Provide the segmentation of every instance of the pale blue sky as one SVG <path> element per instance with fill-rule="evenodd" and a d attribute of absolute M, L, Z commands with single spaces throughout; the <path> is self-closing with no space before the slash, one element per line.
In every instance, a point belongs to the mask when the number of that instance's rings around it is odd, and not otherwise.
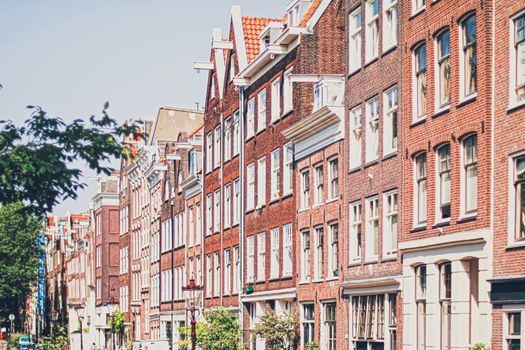
<path fill-rule="evenodd" d="M 192 68 L 193 61 L 207 59 L 209 55 L 212 27 L 219 27 L 227 31 L 231 4 L 241 5 L 242 15 L 281 17 L 289 0 L 98 0 L 83 1 L 61 0 L 0 0 L 0 83 L 5 87 L 0 92 L 0 119 L 11 119 L 20 124 L 29 116 L 25 105 L 40 105 L 50 113 L 70 120 L 99 113 L 105 101 L 110 101 L 110 114 L 120 120 L 131 118 L 152 118 L 159 106 L 167 105 L 193 108 L 198 101 L 202 107 L 204 98 L 206 73 L 196 74 Z M 78 203 L 66 202 L 55 210 L 57 214 L 85 209 L 93 192 L 94 184 L 90 189 L 81 194 Z"/>

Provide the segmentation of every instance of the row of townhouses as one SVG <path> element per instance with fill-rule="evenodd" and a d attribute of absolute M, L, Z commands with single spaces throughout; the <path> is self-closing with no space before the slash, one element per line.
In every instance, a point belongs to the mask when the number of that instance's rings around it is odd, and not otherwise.
<path fill-rule="evenodd" d="M 140 121 L 145 137 L 127 140 L 134 157 L 122 161 L 114 192 L 96 195 L 91 215 L 94 236 L 89 238 L 95 266 L 92 270 L 96 333 L 93 340 L 98 348 L 108 344 L 107 320 L 113 307 L 125 312 L 128 341 L 178 349 L 179 327 L 188 324 L 182 288 L 192 280 L 204 287 L 200 307 L 205 310 L 221 306 L 237 315 L 242 326 L 244 348 L 254 350 L 265 349 L 264 341 L 250 336 L 259 318 L 267 311 L 294 312 L 299 323 L 297 349 L 312 341 L 326 350 L 467 349 L 477 343 L 504 350 L 525 349 L 525 217 L 525 139 L 520 128 L 525 126 L 525 2 L 517 0 L 292 0 L 280 18 L 242 17 L 240 7 L 232 6 L 228 30 L 213 29 L 209 59 L 195 62 L 195 70 L 208 74 L 205 113 L 162 107 L 154 123 Z M 77 299 L 76 283 L 69 284 L 70 325 Z M 83 269 L 74 263 L 72 268 L 82 287 Z"/>

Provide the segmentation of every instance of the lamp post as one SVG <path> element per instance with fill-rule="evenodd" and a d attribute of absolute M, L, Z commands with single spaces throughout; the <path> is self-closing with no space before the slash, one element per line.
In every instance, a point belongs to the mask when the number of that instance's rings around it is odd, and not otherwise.
<path fill-rule="evenodd" d="M 80 332 L 80 350 L 83 350 L 83 328 L 84 310 L 84 306 L 81 304 L 75 308 L 79 322 Z"/>
<path fill-rule="evenodd" d="M 115 323 L 115 311 L 117 310 L 113 310 L 113 312 L 111 312 L 108 306 L 108 311 L 110 311 L 110 315 L 111 323 L 112 343 L 112 350 L 115 350 L 115 330 L 116 332 Z M 110 305 L 113 306 L 115 306 L 115 299 L 113 296 L 110 301 Z M 114 290 L 114 288 L 112 288 L 112 293 Z"/>
<path fill-rule="evenodd" d="M 191 325 L 191 336 L 192 350 L 196 350 L 196 328 L 197 318 L 200 312 L 198 308 L 198 303 L 200 299 L 203 288 L 195 284 L 195 280 L 192 278 L 187 286 L 182 288 L 185 297 L 186 303 L 186 310 L 189 314 Z"/>

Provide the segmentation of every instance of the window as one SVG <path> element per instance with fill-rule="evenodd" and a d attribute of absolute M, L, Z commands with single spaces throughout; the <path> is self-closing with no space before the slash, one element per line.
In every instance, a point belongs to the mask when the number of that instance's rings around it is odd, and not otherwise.
<path fill-rule="evenodd" d="M 516 17 L 511 19 L 511 38 L 510 42 L 511 44 L 509 78 L 510 76 L 510 88 L 511 88 L 509 96 L 511 105 L 518 102 L 525 100 L 525 15 L 522 10 Z"/>
<path fill-rule="evenodd" d="M 350 111 L 350 148 L 349 152 L 350 158 L 349 163 L 350 169 L 358 168 L 361 164 L 361 108 L 359 105 Z"/>
<path fill-rule="evenodd" d="M 427 90 L 426 85 L 426 44 L 423 43 L 417 47 L 414 51 L 414 70 L 415 74 L 414 79 L 414 102 L 413 107 L 414 115 L 414 119 L 423 118 L 426 114 L 426 94 Z"/>
<path fill-rule="evenodd" d="M 413 14 L 420 11 L 424 9 L 426 2 L 426 0 L 412 0 L 412 12 Z"/>
<path fill-rule="evenodd" d="M 514 159 L 514 171 L 513 178 L 514 176 L 515 208 L 515 214 L 514 241 L 520 241 L 525 239 L 525 190 L 524 186 L 525 182 L 525 156 L 521 156 Z"/>
<path fill-rule="evenodd" d="M 365 260 L 369 261 L 377 259 L 378 255 L 379 232 L 378 217 L 378 198 L 376 197 L 366 199 L 366 223 Z"/>
<path fill-rule="evenodd" d="M 398 18 L 397 0 L 383 0 L 383 52 L 396 45 L 397 45 Z"/>
<path fill-rule="evenodd" d="M 281 111 L 280 102 L 280 79 L 278 78 L 272 82 L 271 87 L 271 119 L 272 123 L 276 121 L 280 118 Z"/>
<path fill-rule="evenodd" d="M 451 263 L 447 262 L 439 265 L 440 291 L 439 290 L 440 297 L 441 319 L 441 349 L 446 350 L 451 350 L 451 289 L 452 283 Z"/>
<path fill-rule="evenodd" d="M 310 281 L 310 232 L 306 230 L 306 231 L 301 232 L 301 244 L 302 248 L 301 255 L 301 277 L 302 281 Z"/>
<path fill-rule="evenodd" d="M 266 233 L 261 233 L 257 235 L 257 280 L 259 281 L 263 281 L 265 280 L 266 256 Z"/>
<path fill-rule="evenodd" d="M 275 278 L 279 277 L 279 244 L 280 246 L 279 237 L 279 229 L 277 228 L 273 228 L 270 233 L 271 243 L 271 249 L 270 272 L 270 278 Z"/>
<path fill-rule="evenodd" d="M 436 100 L 438 109 L 445 107 L 450 104 L 450 82 L 451 76 L 450 53 L 450 33 L 448 29 L 441 32 L 437 37 L 437 69 L 436 74 L 437 88 L 436 90 L 437 96 Z"/>
<path fill-rule="evenodd" d="M 365 53 L 365 61 L 368 62 L 378 57 L 378 47 L 379 39 L 378 35 L 379 4 L 379 0 L 366 0 L 366 11 L 365 18 L 366 22 Z"/>
<path fill-rule="evenodd" d="M 200 244 L 201 240 L 201 215 L 201 206 L 199 202 L 196 206 L 196 211 L 195 209 L 196 216 L 195 239 L 195 243 L 196 245 Z"/>
<path fill-rule="evenodd" d="M 247 120 L 246 135 L 246 139 L 249 139 L 254 136 L 255 132 L 255 123 L 254 119 L 255 117 L 254 112 L 255 114 L 254 108 L 255 110 L 255 102 L 254 98 L 253 98 L 248 101 L 247 108 Z"/>
<path fill-rule="evenodd" d="M 214 142 L 215 140 L 214 147 L 214 167 L 218 167 L 220 165 L 221 157 L 221 129 L 220 125 L 215 128 L 214 135 Z"/>
<path fill-rule="evenodd" d="M 395 350 L 396 338 L 396 294 L 381 294 L 375 295 L 352 296 L 351 301 L 351 337 L 354 349 L 382 349 Z"/>
<path fill-rule="evenodd" d="M 361 234 L 362 234 L 361 211 L 361 205 L 358 201 L 354 203 L 350 204 L 350 245 L 349 249 L 350 255 L 350 263 L 355 263 L 361 261 L 361 255 L 362 239 Z"/>
<path fill-rule="evenodd" d="M 339 235 L 338 234 L 338 223 L 330 223 L 329 226 L 329 235 L 328 258 L 328 269 L 329 277 L 334 277 L 338 276 L 338 239 Z"/>
<path fill-rule="evenodd" d="M 220 231 L 221 211 L 221 195 L 220 190 L 216 190 L 214 193 L 214 214 L 213 212 L 214 220 L 214 232 L 218 232 Z"/>
<path fill-rule="evenodd" d="M 230 81 L 234 81 L 233 80 L 235 76 L 235 61 L 233 56 L 230 56 L 230 68 L 229 73 Z"/>
<path fill-rule="evenodd" d="M 286 195 L 292 193 L 293 179 L 293 143 L 289 143 L 283 146 L 283 195 Z"/>
<path fill-rule="evenodd" d="M 309 208 L 309 197 L 310 191 L 309 193 L 310 187 L 309 170 L 305 170 L 301 172 L 301 209 L 304 209 Z"/>
<path fill-rule="evenodd" d="M 467 137 L 462 140 L 462 176 L 463 180 L 462 193 L 462 215 L 471 215 L 476 213 L 477 207 L 477 153 L 477 136 L 474 134 Z"/>
<path fill-rule="evenodd" d="M 301 343 L 301 348 L 304 349 L 307 344 L 315 341 L 315 321 L 314 304 L 307 303 L 309 304 L 302 304 L 301 321 L 301 328 L 302 332 Z"/>
<path fill-rule="evenodd" d="M 265 157 L 258 159 L 257 170 L 257 208 L 263 207 L 265 205 L 266 201 L 266 161 Z"/>
<path fill-rule="evenodd" d="M 101 245 L 98 245 L 96 248 L 96 268 L 100 268 L 102 264 L 102 249 Z"/>
<path fill-rule="evenodd" d="M 320 205 L 323 201 L 324 181 L 324 177 L 323 166 L 319 165 L 314 168 L 314 175 L 315 189 L 314 193 L 315 205 Z"/>
<path fill-rule="evenodd" d="M 219 296 L 220 294 L 220 276 L 221 272 L 220 265 L 220 252 L 216 252 L 214 255 L 214 280 L 213 278 L 214 284 L 213 288 L 214 290 L 214 296 Z"/>
<path fill-rule="evenodd" d="M 212 209 L 213 205 L 212 198 L 212 193 L 208 194 L 206 200 L 207 210 L 206 214 L 207 230 L 206 234 L 208 235 L 212 233 L 213 228 Z"/>
<path fill-rule="evenodd" d="M 190 206 L 188 212 L 188 221 L 189 235 L 188 244 L 189 246 L 193 246 L 195 241 L 195 236 L 194 231 L 195 233 L 194 226 L 194 210 L 193 206 Z"/>
<path fill-rule="evenodd" d="M 234 115 L 233 126 L 233 156 L 235 156 L 239 154 L 240 146 L 240 141 L 241 139 L 240 134 L 239 113 L 239 111 L 236 111 Z"/>
<path fill-rule="evenodd" d="M 315 279 L 317 280 L 322 279 L 324 276 L 323 270 L 324 264 L 323 265 L 324 259 L 324 230 L 322 226 L 320 226 L 315 228 L 315 251 L 314 258 L 315 260 L 314 265 L 315 271 L 314 269 Z"/>
<path fill-rule="evenodd" d="M 461 24 L 461 32 L 460 41 L 462 48 L 460 52 L 461 58 L 460 64 L 462 67 L 461 82 L 461 97 L 465 98 L 477 92 L 477 59 L 476 36 L 476 17 L 474 13 L 463 20 Z"/>
<path fill-rule="evenodd" d="M 525 324 L 522 320 L 525 312 L 520 310 L 505 313 L 505 323 L 506 327 L 504 327 L 504 340 L 506 343 L 508 350 L 519 350 L 524 348 L 525 336 L 525 329 Z"/>
<path fill-rule="evenodd" d="M 230 294 L 231 278 L 231 262 L 232 264 L 231 257 L 231 250 L 227 248 L 224 252 L 224 263 L 225 267 L 224 276 L 224 294 Z"/>
<path fill-rule="evenodd" d="M 279 184 L 280 184 L 279 180 L 280 176 L 280 149 L 275 149 L 271 154 L 271 200 L 277 199 L 279 196 L 279 192 L 280 188 Z"/>
<path fill-rule="evenodd" d="M 233 290 L 234 294 L 239 292 L 240 284 L 240 259 L 239 246 L 235 246 L 237 247 L 234 247 L 234 273 Z"/>
<path fill-rule="evenodd" d="M 257 132 L 259 132 L 265 129 L 266 127 L 266 89 L 265 91 L 264 89 L 259 92 L 258 97 L 258 111 L 257 128 Z"/>
<path fill-rule="evenodd" d="M 201 267 L 202 269 L 201 262 L 201 257 L 200 255 L 196 257 L 196 280 L 197 284 L 202 285 L 202 272 Z"/>
<path fill-rule="evenodd" d="M 397 152 L 398 140 L 398 90 L 397 85 L 387 90 L 384 94 L 384 121 L 383 128 L 384 126 L 383 135 L 384 139 L 383 150 L 383 156 L 391 154 Z"/>
<path fill-rule="evenodd" d="M 292 71 L 292 67 L 284 73 L 283 84 L 283 113 L 287 113 L 293 109 L 293 84 L 291 80 Z"/>
<path fill-rule="evenodd" d="M 415 268 L 416 284 L 416 299 L 417 321 L 417 350 L 425 350 L 426 344 L 426 300 L 427 278 L 427 272 L 426 265 L 420 265 Z"/>
<path fill-rule="evenodd" d="M 212 134 L 210 131 L 207 135 L 206 140 L 206 145 L 207 149 L 206 156 L 206 172 L 208 172 L 212 171 L 213 157 L 213 147 Z"/>
<path fill-rule="evenodd" d="M 379 131 L 378 133 L 379 123 L 379 98 L 376 96 L 367 102 L 366 109 L 366 118 L 367 122 L 366 133 L 366 162 L 370 162 L 376 160 L 378 157 L 378 139 Z"/>
<path fill-rule="evenodd" d="M 383 203 L 384 211 L 383 238 L 383 257 L 396 254 L 397 246 L 397 237 L 398 215 L 397 213 L 398 209 L 398 200 L 397 191 L 392 191 L 384 194 L 384 205 Z"/>
<path fill-rule="evenodd" d="M 225 186 L 224 193 L 225 198 L 224 209 L 224 227 L 229 227 L 231 222 L 231 186 L 232 185 L 228 184 Z"/>
<path fill-rule="evenodd" d="M 234 190 L 233 211 L 233 224 L 235 225 L 239 223 L 240 205 L 240 181 L 237 177 L 234 182 Z"/>
<path fill-rule="evenodd" d="M 362 12 L 360 7 L 359 7 L 351 13 L 349 19 L 349 31 L 350 29 L 349 38 L 349 72 L 353 72 L 357 70 L 361 67 L 361 56 L 362 40 L 361 36 L 362 26 Z"/>
<path fill-rule="evenodd" d="M 206 273 L 207 271 L 206 280 L 206 286 L 205 284 L 206 290 L 206 295 L 207 297 L 211 297 L 212 293 L 212 275 L 213 271 L 212 260 L 212 255 L 208 254 L 206 258 Z"/>
<path fill-rule="evenodd" d="M 246 207 L 247 211 L 253 210 L 255 205 L 255 167 L 253 163 L 247 166 L 247 186 Z"/>
<path fill-rule="evenodd" d="M 338 186 L 338 158 L 333 158 L 328 160 L 329 166 L 329 199 L 335 199 L 339 197 Z"/>
<path fill-rule="evenodd" d="M 214 99 L 216 94 L 215 83 L 215 74 L 213 71 L 211 75 L 210 90 L 210 99 Z"/>
<path fill-rule="evenodd" d="M 292 274 L 293 256 L 293 241 L 292 228 L 292 224 L 288 224 L 283 226 L 283 259 L 282 276 L 289 276 Z"/>
<path fill-rule="evenodd" d="M 314 98 L 312 113 L 320 109 L 325 105 L 326 93 L 326 86 L 325 84 L 321 82 L 314 85 L 314 94 L 313 92 Z"/>
<path fill-rule="evenodd" d="M 231 118 L 227 118 L 225 121 L 224 132 L 224 161 L 227 161 L 231 159 L 231 152 L 232 148 L 231 139 Z"/>
<path fill-rule="evenodd" d="M 336 302 L 331 302 L 329 303 L 323 303 L 323 321 L 321 333 L 321 339 L 322 349 L 332 350 L 336 349 L 337 328 L 336 327 Z"/>
<path fill-rule="evenodd" d="M 440 221 L 450 219 L 450 183 L 451 179 L 450 170 L 450 145 L 447 144 L 440 147 L 437 151 L 437 179 L 436 183 L 437 197 L 437 220 Z"/>
<path fill-rule="evenodd" d="M 255 258 L 255 236 L 250 236 L 246 238 L 247 244 L 247 281 L 249 282 L 253 282 L 254 280 L 254 272 Z"/>
<path fill-rule="evenodd" d="M 421 153 L 415 157 L 415 172 L 414 195 L 414 214 L 415 218 L 414 223 L 415 226 L 425 224 L 427 216 L 427 168 L 426 153 Z"/>

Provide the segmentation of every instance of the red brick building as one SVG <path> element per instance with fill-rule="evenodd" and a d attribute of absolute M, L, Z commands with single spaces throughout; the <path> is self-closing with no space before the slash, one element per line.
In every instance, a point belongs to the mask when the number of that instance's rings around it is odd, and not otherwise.
<path fill-rule="evenodd" d="M 490 306 L 488 297 L 491 254 L 491 210 L 490 205 L 491 177 L 491 74 L 492 50 L 491 45 L 492 1 L 449 1 L 429 2 L 413 0 L 400 2 L 401 11 L 403 84 L 401 96 L 403 116 L 402 130 L 403 190 L 401 197 L 402 227 L 400 250 L 403 257 L 403 349 L 415 349 L 433 347 L 466 349 L 478 342 L 488 343 L 490 336 Z"/>

